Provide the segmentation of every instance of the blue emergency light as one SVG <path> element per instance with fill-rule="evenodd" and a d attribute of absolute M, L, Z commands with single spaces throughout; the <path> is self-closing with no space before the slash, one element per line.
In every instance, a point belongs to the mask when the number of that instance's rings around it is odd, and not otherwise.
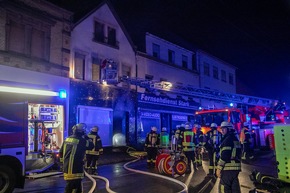
<path fill-rule="evenodd" d="M 66 98 L 67 96 L 66 90 L 63 89 L 59 91 L 59 97 L 62 98 Z"/>

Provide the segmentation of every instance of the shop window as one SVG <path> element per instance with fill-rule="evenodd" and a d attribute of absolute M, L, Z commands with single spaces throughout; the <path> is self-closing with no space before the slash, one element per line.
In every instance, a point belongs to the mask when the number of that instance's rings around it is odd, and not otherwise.
<path fill-rule="evenodd" d="M 219 79 L 218 68 L 215 66 L 213 66 L 213 76 L 215 79 Z"/>
<path fill-rule="evenodd" d="M 12 19 L 8 21 L 7 34 L 7 47 L 8 51 L 16 52 L 31 57 L 39 58 L 47 60 L 49 59 L 50 37 L 50 31 L 49 27 L 40 29 L 38 25 L 34 24 L 37 22 L 32 20 L 27 18 L 27 19 L 20 22 L 17 22 L 13 20 Z"/>
<path fill-rule="evenodd" d="M 75 66 L 74 72 L 75 78 L 78 79 L 84 80 L 85 78 L 85 55 L 79 53 L 75 53 L 75 57 L 74 60 L 75 64 L 74 68 Z"/>
<path fill-rule="evenodd" d="M 184 68 L 188 68 L 188 57 L 184 55 L 182 55 L 182 67 Z"/>
<path fill-rule="evenodd" d="M 210 68 L 208 63 L 204 62 L 204 75 L 209 76 L 210 76 Z"/>
<path fill-rule="evenodd" d="M 234 85 L 234 77 L 232 73 L 229 73 L 229 84 Z"/>
<path fill-rule="evenodd" d="M 226 75 L 226 71 L 225 70 L 221 70 L 221 79 L 223 82 L 227 82 Z"/>
<path fill-rule="evenodd" d="M 172 64 L 175 64 L 175 52 L 172 50 L 168 50 L 168 62 Z"/>
<path fill-rule="evenodd" d="M 153 56 L 159 59 L 160 59 L 160 46 L 154 43 L 153 44 Z"/>

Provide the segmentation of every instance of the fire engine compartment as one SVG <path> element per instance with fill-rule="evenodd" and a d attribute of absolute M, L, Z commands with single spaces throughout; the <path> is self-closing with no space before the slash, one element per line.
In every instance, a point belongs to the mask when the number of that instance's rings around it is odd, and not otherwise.
<path fill-rule="evenodd" d="M 48 153 L 54 151 L 58 151 L 63 141 L 64 131 L 64 109 L 62 105 L 48 104 L 43 104 L 29 103 L 28 106 L 28 153 L 40 152 L 44 153 Z"/>

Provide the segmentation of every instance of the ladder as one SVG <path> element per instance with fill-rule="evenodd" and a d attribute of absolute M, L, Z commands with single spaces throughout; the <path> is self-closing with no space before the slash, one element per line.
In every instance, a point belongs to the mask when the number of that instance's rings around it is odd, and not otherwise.
<path fill-rule="evenodd" d="M 141 88 L 145 88 L 149 90 L 156 90 L 165 91 L 179 95 L 183 95 L 192 97 L 196 97 L 204 99 L 208 99 L 216 101 L 222 101 L 230 103 L 237 103 L 247 105 L 254 105 L 258 106 L 271 107 L 275 105 L 278 101 L 278 100 L 271 99 L 258 97 L 239 94 L 228 93 L 220 91 L 214 91 L 216 90 L 197 88 L 191 85 L 177 84 L 173 84 L 169 82 L 163 81 L 150 80 L 138 78 L 131 78 L 127 76 L 124 76 L 119 79 L 120 82 L 124 82 L 141 87 Z"/>

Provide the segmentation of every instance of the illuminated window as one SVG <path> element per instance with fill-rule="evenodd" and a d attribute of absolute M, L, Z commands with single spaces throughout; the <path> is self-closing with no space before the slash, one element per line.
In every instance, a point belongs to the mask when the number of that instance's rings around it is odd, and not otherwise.
<path fill-rule="evenodd" d="M 156 44 L 153 43 L 152 47 L 153 45 L 153 56 L 157 58 L 160 58 L 160 46 Z"/>
<path fill-rule="evenodd" d="M 100 81 L 101 74 L 100 59 L 96 58 L 92 58 L 92 81 Z"/>
<path fill-rule="evenodd" d="M 215 66 L 213 66 L 213 76 L 215 79 L 219 79 L 218 68 Z"/>
<path fill-rule="evenodd" d="M 210 68 L 208 63 L 204 62 L 204 75 L 209 76 L 210 76 Z"/>
<path fill-rule="evenodd" d="M 182 55 L 182 67 L 184 68 L 188 68 L 188 57 L 184 55 Z"/>
<path fill-rule="evenodd" d="M 223 82 L 227 82 L 226 75 L 226 71 L 225 70 L 221 70 L 221 79 Z"/>
<path fill-rule="evenodd" d="M 85 55 L 77 53 L 75 53 L 75 57 L 74 59 L 75 65 L 75 69 L 74 74 L 75 72 L 75 78 L 78 79 L 84 80 L 85 78 Z"/>

